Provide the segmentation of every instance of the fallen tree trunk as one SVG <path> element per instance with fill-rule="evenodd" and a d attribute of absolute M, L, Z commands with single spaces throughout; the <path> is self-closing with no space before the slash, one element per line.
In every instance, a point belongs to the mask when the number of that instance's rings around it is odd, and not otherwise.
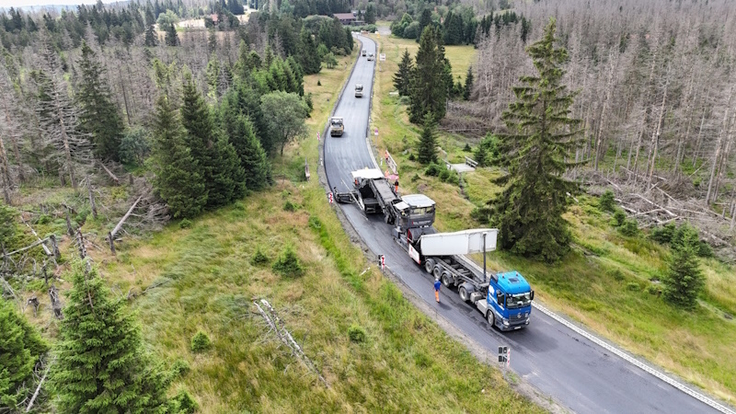
<path fill-rule="evenodd" d="M 138 203 L 139 203 L 143 196 L 139 196 L 126 213 L 117 224 L 112 231 L 108 233 L 108 239 L 112 253 L 115 254 L 114 239 L 115 236 L 122 226 L 132 213 Z"/>
<path fill-rule="evenodd" d="M 115 183 L 117 186 L 120 183 L 118 177 L 116 177 L 100 160 L 99 163 L 108 175 Z"/>

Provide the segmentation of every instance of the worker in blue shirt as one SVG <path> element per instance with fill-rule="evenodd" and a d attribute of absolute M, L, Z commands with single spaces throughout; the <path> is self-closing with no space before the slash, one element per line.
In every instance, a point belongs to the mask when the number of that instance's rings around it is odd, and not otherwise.
<path fill-rule="evenodd" d="M 439 295 L 441 284 L 439 277 L 438 276 L 435 280 L 434 285 L 436 302 L 438 303 L 440 302 Z"/>

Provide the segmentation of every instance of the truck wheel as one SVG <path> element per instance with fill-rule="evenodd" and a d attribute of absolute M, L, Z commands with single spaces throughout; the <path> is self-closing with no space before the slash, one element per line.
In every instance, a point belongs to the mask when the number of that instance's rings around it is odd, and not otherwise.
<path fill-rule="evenodd" d="M 433 271 L 433 276 L 436 278 L 434 279 L 439 279 L 441 278 L 442 270 L 440 266 L 435 266 L 434 270 Z"/>
<path fill-rule="evenodd" d="M 460 298 L 465 302 L 467 302 L 469 298 L 469 296 L 465 287 L 463 286 L 461 286 L 458 291 L 459 293 Z"/>
<path fill-rule="evenodd" d="M 450 288 L 452 284 L 451 281 L 450 276 L 447 272 L 443 272 L 442 275 L 441 279 L 444 286 Z"/>
<path fill-rule="evenodd" d="M 435 261 L 432 259 L 426 259 L 425 262 L 425 269 L 427 272 L 428 273 L 432 274 L 435 265 Z"/>
<path fill-rule="evenodd" d="M 493 311 L 490 309 L 488 309 L 486 317 L 488 322 L 489 323 L 491 327 L 495 326 L 495 317 Z"/>

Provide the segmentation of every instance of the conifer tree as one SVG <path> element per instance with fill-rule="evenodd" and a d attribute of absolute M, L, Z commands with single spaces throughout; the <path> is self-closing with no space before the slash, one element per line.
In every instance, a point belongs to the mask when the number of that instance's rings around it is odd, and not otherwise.
<path fill-rule="evenodd" d="M 221 108 L 222 118 L 222 124 L 239 158 L 241 167 L 244 169 L 245 181 L 245 185 L 248 190 L 257 191 L 273 183 L 271 172 L 271 167 L 266 152 L 261 146 L 256 136 L 253 124 L 240 110 L 226 101 Z"/>
<path fill-rule="evenodd" d="M 234 153 L 223 143 L 219 143 L 218 132 L 214 120 L 206 103 L 194 84 L 191 74 L 187 73 L 184 80 L 181 113 L 182 123 L 186 131 L 185 142 L 190 151 L 191 155 L 198 167 L 205 186 L 208 207 L 216 207 L 224 205 L 233 200 L 233 194 L 243 193 L 235 189 L 235 180 L 242 179 L 242 171 L 235 168 L 239 164 L 233 160 Z"/>
<path fill-rule="evenodd" d="M 14 305 L 0 297 L 0 412 L 7 410 L 14 412 L 17 405 L 32 393 L 33 369 L 40 357 L 48 350 L 48 346 L 41 338 L 37 331 L 14 309 Z"/>
<path fill-rule="evenodd" d="M 432 13 L 430 9 L 425 7 L 422 11 L 419 20 L 419 28 L 417 40 L 421 43 L 421 36 L 423 36 L 425 29 L 429 26 L 431 26 L 432 21 L 431 17 Z"/>
<path fill-rule="evenodd" d="M 148 24 L 145 33 L 144 45 L 147 47 L 154 47 L 158 45 L 158 37 L 155 30 L 155 26 L 152 22 L 152 24 Z"/>
<path fill-rule="evenodd" d="M 375 24 L 376 22 L 376 11 L 375 6 L 373 2 L 369 2 L 366 7 L 365 13 L 364 20 L 366 24 Z"/>
<path fill-rule="evenodd" d="M 467 101 L 470 99 L 472 92 L 474 78 L 472 70 L 472 66 L 470 66 L 467 73 L 466 78 L 465 84 L 463 90 L 463 99 Z"/>
<path fill-rule="evenodd" d="M 562 82 L 564 71 L 561 67 L 567 57 L 567 51 L 563 48 L 555 48 L 555 20 L 551 18 L 542 38 L 527 49 L 538 74 L 520 78 L 521 85 L 512 88 L 517 98 L 501 116 L 509 132 L 504 134 L 498 134 L 501 162 L 509 167 L 509 173 L 497 181 L 507 185 L 503 192 L 489 202 L 493 224 L 500 226 L 500 244 L 504 248 L 525 256 L 535 256 L 551 262 L 558 260 L 569 250 L 570 235 L 566 222 L 562 217 L 568 206 L 568 193 L 578 192 L 578 184 L 564 178 L 563 174 L 575 164 L 567 162 L 571 157 L 570 152 L 580 144 L 580 120 L 569 117 L 574 94 L 567 91 Z"/>
<path fill-rule="evenodd" d="M 420 163 L 425 164 L 433 163 L 437 161 L 437 146 L 435 130 L 435 122 L 431 112 L 425 115 L 424 123 L 417 151 L 417 158 Z"/>
<path fill-rule="evenodd" d="M 310 31 L 303 27 L 300 36 L 300 46 L 298 52 L 298 61 L 302 68 L 305 74 L 317 74 L 321 69 L 321 65 L 320 58 L 317 52 L 317 46 Z"/>
<path fill-rule="evenodd" d="M 412 59 L 407 49 L 405 51 L 399 64 L 398 69 L 393 78 L 393 83 L 400 96 L 409 96 L 410 90 L 411 75 L 413 70 L 413 64 Z"/>
<path fill-rule="evenodd" d="M 123 301 L 113 299 L 94 267 L 77 261 L 73 266 L 71 278 L 73 285 L 69 293 L 59 334 L 60 339 L 56 348 L 57 358 L 50 375 L 51 385 L 56 394 L 58 412 L 79 414 L 108 412 L 119 413 L 165 413 L 167 405 L 166 396 L 167 380 L 158 366 L 144 353 L 140 330 L 131 315 L 125 313 Z"/>
<path fill-rule="evenodd" d="M 156 175 L 153 183 L 163 199 L 167 204 L 174 218 L 190 218 L 200 214 L 207 201 L 207 194 L 200 166 L 191 154 L 186 142 L 187 131 L 183 128 L 177 112 L 166 95 L 162 94 L 157 100 L 154 124 L 152 152 L 152 169 Z"/>
<path fill-rule="evenodd" d="M 699 241 L 697 231 L 686 224 L 677 229 L 675 240 L 672 244 L 672 257 L 669 264 L 669 272 L 663 280 L 664 288 L 664 299 L 672 305 L 688 310 L 695 308 L 698 295 L 704 287 L 705 279 L 700 269 L 697 254 L 699 247 Z"/>
<path fill-rule="evenodd" d="M 431 113 L 437 122 L 444 117 L 446 109 L 446 100 L 448 89 L 445 80 L 445 65 L 443 53 L 438 49 L 436 31 L 432 26 L 428 26 L 424 31 L 421 37 L 420 44 L 416 57 L 416 64 L 411 77 L 409 116 L 412 123 L 418 124 L 424 121 L 426 114 Z"/>
<path fill-rule="evenodd" d="M 165 30 L 165 41 L 167 46 L 179 46 L 179 40 L 175 25 L 174 23 L 167 23 Z"/>
<path fill-rule="evenodd" d="M 123 122 L 119 112 L 111 97 L 112 93 L 109 86 L 104 78 L 104 68 L 96 59 L 96 53 L 83 41 L 81 50 L 82 54 L 79 62 L 81 73 L 81 80 L 79 84 L 79 91 L 76 98 L 82 110 L 80 118 L 80 124 L 84 131 L 90 135 L 95 147 L 95 152 L 98 157 L 110 160 L 119 161 L 119 150 L 124 128 Z"/>

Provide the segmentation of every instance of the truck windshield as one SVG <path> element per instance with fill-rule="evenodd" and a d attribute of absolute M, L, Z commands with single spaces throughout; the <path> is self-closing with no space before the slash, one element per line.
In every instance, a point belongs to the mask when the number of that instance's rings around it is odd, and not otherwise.
<path fill-rule="evenodd" d="M 528 291 L 527 293 L 518 294 L 514 295 L 508 295 L 507 300 L 507 309 L 515 309 L 525 307 L 531 305 L 531 295 Z"/>

